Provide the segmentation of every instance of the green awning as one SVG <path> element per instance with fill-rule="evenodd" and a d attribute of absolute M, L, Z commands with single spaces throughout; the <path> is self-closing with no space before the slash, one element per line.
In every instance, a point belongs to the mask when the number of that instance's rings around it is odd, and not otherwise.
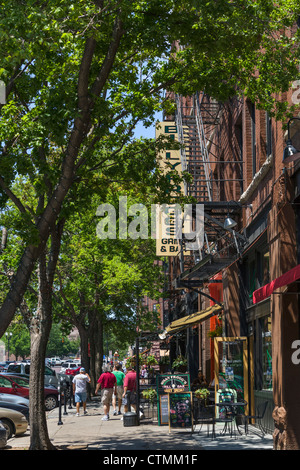
<path fill-rule="evenodd" d="M 204 321 L 218 314 L 222 311 L 224 307 L 223 305 L 216 304 L 209 307 L 199 312 L 196 312 L 192 314 L 176 320 L 172 322 L 166 327 L 165 331 L 169 334 L 171 334 L 184 329 L 191 327 Z"/>

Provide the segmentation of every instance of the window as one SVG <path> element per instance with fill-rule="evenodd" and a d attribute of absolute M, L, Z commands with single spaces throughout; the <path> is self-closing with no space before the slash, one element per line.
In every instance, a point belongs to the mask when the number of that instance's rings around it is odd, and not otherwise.
<path fill-rule="evenodd" d="M 267 390 L 272 390 L 272 343 L 271 322 L 271 318 L 272 317 L 268 316 L 261 319 L 262 348 L 262 389 Z"/>
<path fill-rule="evenodd" d="M 272 125 L 271 118 L 268 112 L 266 114 L 266 149 L 267 157 L 272 154 Z"/>
<path fill-rule="evenodd" d="M 255 104 L 251 104 L 251 124 L 252 144 L 252 175 L 253 177 L 256 173 L 256 129 L 255 110 Z"/>
<path fill-rule="evenodd" d="M 12 388 L 12 386 L 11 382 L 7 379 L 3 377 L 0 377 L 0 387 L 5 388 Z"/>
<path fill-rule="evenodd" d="M 29 381 L 28 379 L 24 379 L 20 377 L 17 378 L 15 377 L 14 376 L 13 380 L 16 384 L 22 387 L 30 388 L 29 387 Z"/>
<path fill-rule="evenodd" d="M 9 372 L 20 373 L 21 373 L 21 365 L 10 365 L 8 369 Z"/>
<path fill-rule="evenodd" d="M 269 262 L 269 250 L 264 250 L 266 251 L 262 253 L 262 285 L 264 285 L 270 282 Z"/>
<path fill-rule="evenodd" d="M 45 375 L 55 376 L 55 371 L 54 371 L 46 366 L 45 367 Z"/>

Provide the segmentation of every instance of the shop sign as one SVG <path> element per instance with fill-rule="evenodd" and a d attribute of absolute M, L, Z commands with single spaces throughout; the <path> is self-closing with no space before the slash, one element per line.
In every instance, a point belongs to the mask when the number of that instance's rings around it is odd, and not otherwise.
<path fill-rule="evenodd" d="M 157 390 L 158 394 L 164 393 L 177 392 L 185 392 L 190 391 L 190 378 L 189 374 L 167 374 L 163 375 L 157 375 Z"/>

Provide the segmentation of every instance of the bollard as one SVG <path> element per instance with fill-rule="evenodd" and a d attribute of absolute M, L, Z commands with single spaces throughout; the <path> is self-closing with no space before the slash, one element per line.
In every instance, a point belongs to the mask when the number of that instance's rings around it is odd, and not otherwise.
<path fill-rule="evenodd" d="M 68 415 L 67 408 L 66 410 L 67 402 L 67 385 L 66 380 L 63 380 L 63 390 L 64 394 L 63 392 L 64 400 L 64 413 L 62 414 L 67 415 Z"/>
<path fill-rule="evenodd" d="M 69 396 L 69 404 L 68 408 L 70 409 L 74 408 L 72 407 L 73 395 L 73 391 L 72 380 L 72 376 L 69 376 L 69 385 L 70 383 L 69 387 L 70 391 Z"/>
<path fill-rule="evenodd" d="M 59 391 L 58 395 L 59 411 L 59 419 L 57 424 L 60 425 L 64 424 L 63 423 L 61 419 L 61 387 L 62 386 L 58 385 L 58 393 Z"/>

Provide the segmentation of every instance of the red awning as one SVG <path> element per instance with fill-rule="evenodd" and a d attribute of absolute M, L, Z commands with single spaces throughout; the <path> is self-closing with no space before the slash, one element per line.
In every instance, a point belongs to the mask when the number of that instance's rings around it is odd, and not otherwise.
<path fill-rule="evenodd" d="M 300 264 L 298 265 L 279 277 L 262 287 L 253 292 L 253 302 L 254 304 L 259 302 L 270 296 L 275 289 L 285 286 L 294 282 L 300 278 Z"/>

